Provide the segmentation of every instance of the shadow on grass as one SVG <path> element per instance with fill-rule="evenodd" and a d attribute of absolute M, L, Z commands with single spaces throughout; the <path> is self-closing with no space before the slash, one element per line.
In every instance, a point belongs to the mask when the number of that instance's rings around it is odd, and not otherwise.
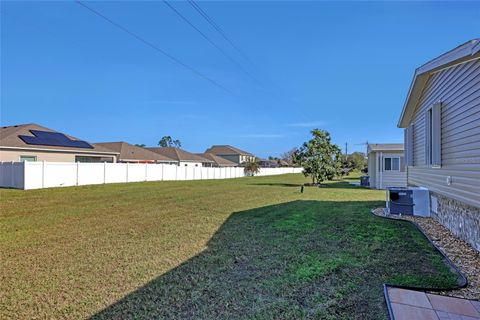
<path fill-rule="evenodd" d="M 347 181 L 330 181 L 325 183 L 320 186 L 316 186 L 306 185 L 305 188 L 335 188 L 356 189 L 367 189 L 369 188 L 357 185 L 353 185 L 351 184 Z M 248 185 L 261 186 L 282 187 L 295 187 L 300 189 L 303 184 L 299 183 L 298 184 L 292 183 L 252 183 Z"/>
<path fill-rule="evenodd" d="M 447 267 L 442 258 L 414 226 L 398 221 L 385 220 L 374 217 L 368 212 L 379 202 L 363 201 L 294 201 L 286 203 L 233 213 L 210 239 L 206 250 L 134 291 L 112 305 L 92 316 L 92 319 L 205 319 L 244 318 L 267 319 L 314 318 L 378 319 L 388 317 L 382 294 L 383 282 L 429 286 L 454 286 L 459 278 Z"/>
<path fill-rule="evenodd" d="M 360 177 L 358 176 L 359 177 L 354 177 L 346 176 L 341 178 L 344 180 L 355 181 L 360 181 Z"/>
<path fill-rule="evenodd" d="M 252 183 L 248 185 L 265 186 L 270 186 L 287 187 L 295 187 L 299 188 L 304 184 L 286 183 Z"/>

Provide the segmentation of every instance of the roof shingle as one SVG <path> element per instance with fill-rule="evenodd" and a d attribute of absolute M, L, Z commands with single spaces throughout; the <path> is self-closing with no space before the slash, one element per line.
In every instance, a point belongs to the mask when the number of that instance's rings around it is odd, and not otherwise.
<path fill-rule="evenodd" d="M 199 153 L 197 155 L 212 161 L 213 162 L 218 166 L 221 167 L 233 167 L 238 166 L 238 164 L 234 162 L 224 158 L 211 153 Z"/>
<path fill-rule="evenodd" d="M 216 155 L 239 155 L 237 154 L 244 155 L 252 156 L 254 155 L 250 153 L 234 147 L 229 145 L 213 145 L 213 146 L 206 150 L 205 153 L 212 153 Z"/>
<path fill-rule="evenodd" d="M 191 153 L 179 148 L 173 147 L 150 147 L 146 149 L 151 151 L 162 155 L 177 161 L 188 162 L 196 162 L 209 163 L 214 161 L 204 158 L 195 154 Z"/>
<path fill-rule="evenodd" d="M 172 162 L 177 161 L 173 159 L 158 153 L 153 152 L 144 148 L 140 147 L 124 142 L 105 142 L 103 143 L 96 143 L 93 145 L 103 147 L 119 153 L 119 161 L 132 161 L 130 160 L 139 161 L 144 161 L 167 162 Z"/>
<path fill-rule="evenodd" d="M 41 145 L 33 145 L 25 143 L 19 136 L 34 136 L 30 130 L 34 130 L 50 132 L 59 132 L 33 123 L 27 124 L 8 126 L 0 127 L 0 147 L 19 148 L 36 150 L 41 149 L 75 151 L 85 153 L 99 153 L 118 154 L 118 153 L 100 146 L 95 146 L 91 149 L 61 146 Z M 66 134 L 64 135 L 73 140 L 81 141 L 82 140 Z"/>

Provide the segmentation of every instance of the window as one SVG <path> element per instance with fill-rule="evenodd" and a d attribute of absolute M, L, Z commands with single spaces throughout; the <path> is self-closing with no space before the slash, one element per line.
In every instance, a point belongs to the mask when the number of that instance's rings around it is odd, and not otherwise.
<path fill-rule="evenodd" d="M 384 160 L 384 171 L 400 171 L 400 158 L 398 157 L 385 157 Z"/>
<path fill-rule="evenodd" d="M 425 163 L 434 167 L 441 167 L 441 103 L 437 103 L 430 108 L 426 111 L 425 120 L 425 126 L 426 130 L 425 135 Z"/>
<path fill-rule="evenodd" d="M 37 157 L 35 156 L 28 156 L 24 155 L 22 156 L 21 154 L 20 158 L 20 162 L 29 161 L 37 161 Z"/>

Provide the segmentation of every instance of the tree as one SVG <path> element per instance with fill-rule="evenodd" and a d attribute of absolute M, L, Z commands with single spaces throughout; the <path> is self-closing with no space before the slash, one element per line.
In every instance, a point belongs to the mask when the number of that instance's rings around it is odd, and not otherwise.
<path fill-rule="evenodd" d="M 159 146 L 164 147 L 181 147 L 181 143 L 180 140 L 173 140 L 171 136 L 166 136 L 162 137 L 158 144 Z"/>
<path fill-rule="evenodd" d="M 144 148 L 146 145 L 144 144 L 135 144 L 135 146 Z"/>
<path fill-rule="evenodd" d="M 245 174 L 252 176 L 260 171 L 260 166 L 259 162 L 255 161 L 244 162 L 244 170 Z"/>
<path fill-rule="evenodd" d="M 311 177 L 313 184 L 319 184 L 326 180 L 331 180 L 341 175 L 341 170 L 343 165 L 342 160 L 342 155 L 340 147 L 336 144 L 332 144 L 329 132 L 324 130 L 315 129 L 311 131 L 313 138 L 307 142 L 306 142 L 294 153 L 294 162 L 304 168 L 303 175 Z"/>
<path fill-rule="evenodd" d="M 347 156 L 347 167 L 357 170 L 364 170 L 367 165 L 367 161 L 364 153 L 362 152 L 355 152 Z"/>

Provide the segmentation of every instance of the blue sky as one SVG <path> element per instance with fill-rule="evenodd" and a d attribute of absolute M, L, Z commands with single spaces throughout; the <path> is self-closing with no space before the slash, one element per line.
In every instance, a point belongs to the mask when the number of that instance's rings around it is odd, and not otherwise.
<path fill-rule="evenodd" d="M 480 36 L 480 3 L 470 2 L 255 2 L 197 2 L 247 57 L 237 51 L 196 12 L 188 2 L 169 2 L 228 55 L 228 59 L 162 2 L 85 2 L 91 7 L 184 62 L 229 90 L 220 89 L 113 26 L 73 1 L 58 2 L 1 2 L 1 125 L 8 125 L 34 122 L 92 142 L 117 141 L 155 145 L 164 134 L 181 140 L 186 150 L 200 152 L 213 144 L 231 144 L 262 156 L 279 155 L 309 138 L 309 131 L 316 127 L 330 131 L 334 141 L 343 147 L 347 141 L 351 150 L 364 150 L 363 142 L 401 142 L 403 133 L 396 125 L 415 67 L 466 41 Z"/>

